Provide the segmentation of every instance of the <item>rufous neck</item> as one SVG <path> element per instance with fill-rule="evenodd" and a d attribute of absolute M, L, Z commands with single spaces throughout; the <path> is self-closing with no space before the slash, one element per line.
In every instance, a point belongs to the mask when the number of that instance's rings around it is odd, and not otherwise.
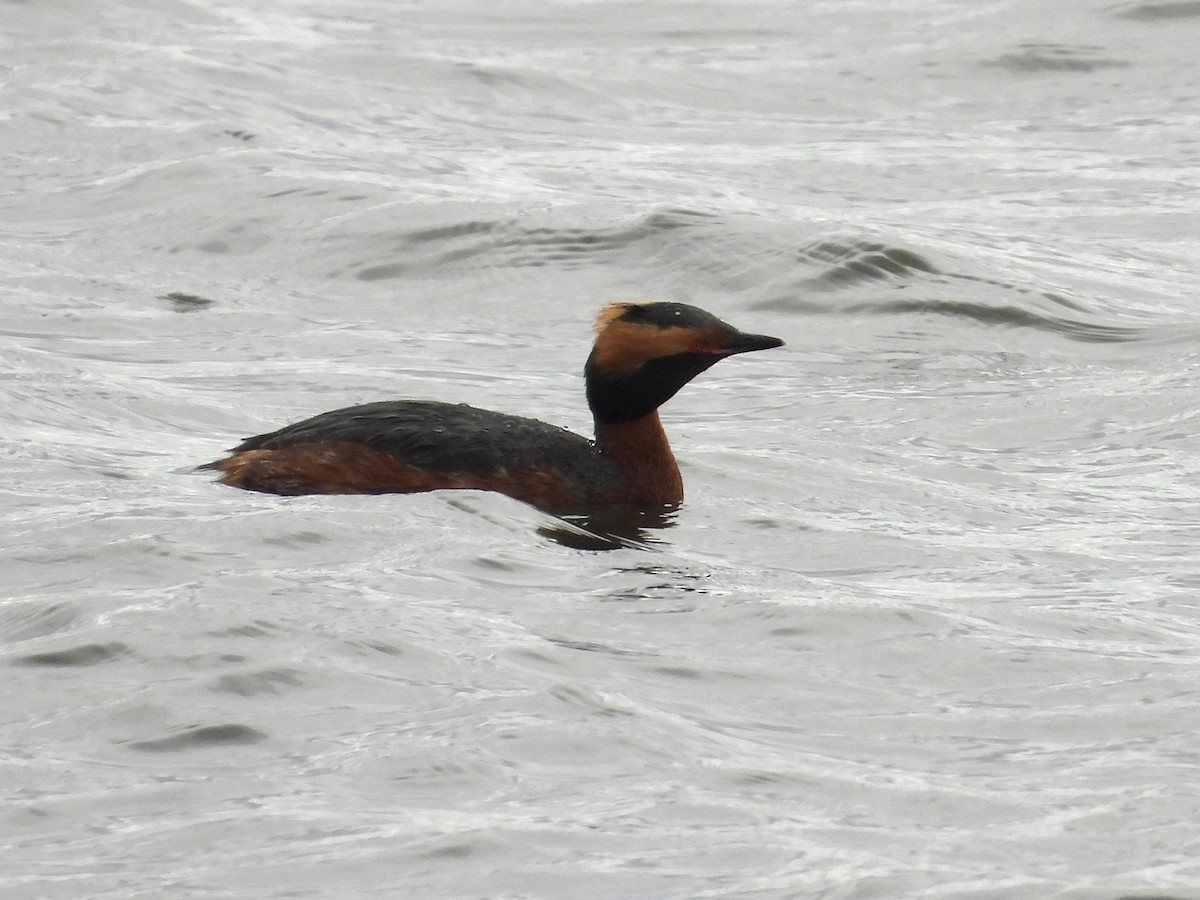
<path fill-rule="evenodd" d="M 683 498 L 682 478 L 657 411 L 636 419 L 613 423 L 596 420 L 596 445 L 600 453 L 612 460 L 625 476 L 638 502 L 679 503 Z"/>

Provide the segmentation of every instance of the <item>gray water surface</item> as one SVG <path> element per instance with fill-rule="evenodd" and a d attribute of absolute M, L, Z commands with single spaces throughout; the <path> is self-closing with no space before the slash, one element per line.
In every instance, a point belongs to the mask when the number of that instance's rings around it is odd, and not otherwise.
<path fill-rule="evenodd" d="M 5 897 L 557 897 L 1036 898 L 1200 897 L 1199 306 L 1200 4 L 1020 0 L 849 2 L 168 2 L 22 3 L 0 2 L 0 661 L 0 893 Z M 233 491 L 192 470 L 244 437 L 347 403 L 405 397 L 467 402 L 589 430 L 580 374 L 595 312 L 610 299 L 681 299 L 788 346 L 720 363 L 663 409 L 689 495 L 678 514 L 595 549 L 580 549 L 564 523 L 501 496 L 469 493 L 285 499 Z"/>

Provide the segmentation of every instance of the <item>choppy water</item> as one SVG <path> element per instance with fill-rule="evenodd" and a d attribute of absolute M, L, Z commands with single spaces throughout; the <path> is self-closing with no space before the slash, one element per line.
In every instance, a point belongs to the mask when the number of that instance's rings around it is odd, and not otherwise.
<path fill-rule="evenodd" d="M 1200 897 L 1200 564 L 1200 314 L 1196 291 L 1200 238 L 1200 4 L 1193 2 L 605 2 L 10 2 L 0 3 L 0 453 L 0 638 L 6 689 L 0 718 L 0 894 L 7 898 L 70 897 Z M 595 309 L 611 298 L 683 299 L 789 345 L 720 364 L 665 408 L 690 498 L 673 519 L 609 551 L 581 549 L 551 517 L 492 494 L 277 499 L 228 490 L 189 470 L 245 436 L 343 404 L 399 396 L 465 401 L 588 429 L 579 373 Z"/>

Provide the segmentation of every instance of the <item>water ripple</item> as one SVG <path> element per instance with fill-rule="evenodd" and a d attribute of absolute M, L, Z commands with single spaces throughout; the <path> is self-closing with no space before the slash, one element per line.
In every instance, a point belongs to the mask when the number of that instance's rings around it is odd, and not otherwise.
<path fill-rule="evenodd" d="M 150 753 L 171 753 L 218 747 L 238 746 L 254 744 L 267 739 L 267 735 L 255 728 L 245 725 L 232 723 L 228 724 L 201 726 L 191 726 L 178 733 L 155 739 L 129 742 L 128 746 L 132 749 Z"/>
<path fill-rule="evenodd" d="M 1200 3 L 1195 0 L 1168 0 L 1168 2 L 1161 2 L 1126 4 L 1117 8 L 1116 17 L 1130 20 L 1152 22 L 1167 21 L 1179 19 L 1200 17 Z"/>

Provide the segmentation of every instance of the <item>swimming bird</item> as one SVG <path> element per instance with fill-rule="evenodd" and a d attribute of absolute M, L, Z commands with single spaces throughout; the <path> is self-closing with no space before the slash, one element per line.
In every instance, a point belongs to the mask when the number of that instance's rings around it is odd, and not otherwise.
<path fill-rule="evenodd" d="M 682 477 L 661 423 L 657 409 L 700 373 L 728 356 L 782 346 L 780 338 L 742 332 L 696 306 L 673 302 L 619 303 L 608 304 L 596 319 L 594 344 L 585 366 L 586 397 L 594 419 L 594 441 L 546 422 L 457 404 L 418 400 L 384 401 L 337 409 L 243 441 L 226 457 L 201 467 L 220 471 L 219 482 L 244 489 L 283 495 L 409 493 L 445 489 L 494 490 L 550 512 L 617 504 L 679 504 L 684 496 Z"/>

